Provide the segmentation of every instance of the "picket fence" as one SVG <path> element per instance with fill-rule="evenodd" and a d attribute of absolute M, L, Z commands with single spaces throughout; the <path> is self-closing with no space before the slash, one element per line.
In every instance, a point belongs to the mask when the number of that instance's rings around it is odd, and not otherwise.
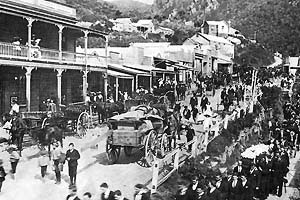
<path fill-rule="evenodd" d="M 166 180 L 184 164 L 186 160 L 192 157 L 195 157 L 200 154 L 206 151 L 207 144 L 214 139 L 220 133 L 222 129 L 227 129 L 228 121 L 232 121 L 236 119 L 241 117 L 240 113 L 242 109 L 246 112 L 245 113 L 249 111 L 249 104 L 244 104 L 244 107 L 236 107 L 233 112 L 229 115 L 225 115 L 224 119 L 219 121 L 215 121 L 209 131 L 214 135 L 205 145 L 205 134 L 209 134 L 204 132 L 198 132 L 197 136 L 191 141 L 186 144 L 179 144 L 177 148 L 172 151 L 162 159 L 155 158 L 153 167 L 152 168 L 152 179 L 148 182 L 147 186 L 151 189 L 151 194 L 156 193 L 159 186 L 163 184 Z M 192 145 L 192 149 L 191 152 L 188 152 L 187 149 L 189 145 Z"/>

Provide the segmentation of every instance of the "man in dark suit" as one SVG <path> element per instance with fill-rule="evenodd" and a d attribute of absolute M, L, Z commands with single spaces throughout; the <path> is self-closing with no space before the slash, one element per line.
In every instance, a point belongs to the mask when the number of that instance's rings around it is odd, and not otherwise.
<path fill-rule="evenodd" d="M 261 172 L 254 163 L 253 163 L 250 169 L 249 176 L 248 175 L 248 180 L 251 186 L 252 186 L 252 190 L 255 195 L 253 196 L 257 196 L 258 193 L 260 188 L 261 176 Z"/>
<path fill-rule="evenodd" d="M 225 200 L 229 198 L 229 182 L 227 178 L 228 177 L 223 177 L 223 179 L 221 175 L 217 175 L 216 178 L 217 182 L 216 183 L 216 187 L 220 192 L 220 196 L 221 196 L 220 198 L 221 200 Z"/>
<path fill-rule="evenodd" d="M 242 161 L 240 161 L 242 160 L 238 161 L 238 165 L 234 168 L 233 172 L 238 174 L 239 177 L 243 176 L 241 175 L 246 175 L 247 174 L 247 170 L 242 166 Z"/>
<path fill-rule="evenodd" d="M 74 145 L 75 144 L 71 143 L 69 145 L 69 150 L 67 150 L 66 155 L 66 159 L 68 162 L 69 171 L 70 183 L 70 187 L 74 185 L 76 185 L 76 181 L 77 169 L 78 164 L 77 160 L 80 159 L 80 155 L 78 151 L 75 148 L 74 150 Z"/>
<path fill-rule="evenodd" d="M 188 108 L 188 106 L 184 106 L 183 115 L 185 119 L 189 120 L 191 116 L 191 112 Z"/>
<path fill-rule="evenodd" d="M 252 200 L 253 198 L 253 192 L 252 187 L 250 183 L 244 174 L 243 176 L 242 174 L 241 179 L 242 183 L 241 192 L 241 200 Z"/>
<path fill-rule="evenodd" d="M 199 182 L 199 178 L 197 176 L 193 176 L 192 179 L 191 183 L 188 188 L 186 192 L 186 200 L 193 200 L 198 199 L 199 195 L 199 193 L 198 189 L 201 188 L 201 184 Z"/>
<path fill-rule="evenodd" d="M 239 180 L 238 175 L 239 174 L 235 173 L 233 175 L 232 181 L 230 182 L 229 189 L 229 199 L 232 200 L 240 200 L 241 198 L 242 187 L 242 183 L 240 179 Z"/>
<path fill-rule="evenodd" d="M 101 193 L 100 200 L 115 200 L 114 193 L 111 191 L 110 190 L 107 183 L 102 183 L 100 186 Z"/>
<path fill-rule="evenodd" d="M 190 100 L 190 104 L 192 109 L 197 106 L 198 106 L 198 99 L 195 92 L 194 94 L 193 92 L 193 95 Z"/>
<path fill-rule="evenodd" d="M 262 198 L 267 198 L 269 193 L 268 185 L 270 184 L 269 175 L 269 166 L 267 164 L 266 157 L 262 157 L 258 163 L 260 172 L 261 172 L 261 176 L 260 189 Z"/>
<path fill-rule="evenodd" d="M 209 179 L 208 185 L 208 189 L 206 197 L 207 197 L 207 200 L 222 200 L 221 197 L 221 193 L 216 187 L 216 180 L 212 179 L 210 181 Z"/>

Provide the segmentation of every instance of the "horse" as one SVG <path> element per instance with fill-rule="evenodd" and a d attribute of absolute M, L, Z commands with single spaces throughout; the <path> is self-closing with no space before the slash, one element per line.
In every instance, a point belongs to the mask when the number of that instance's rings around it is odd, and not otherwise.
<path fill-rule="evenodd" d="M 58 142 L 60 143 L 61 147 L 63 147 L 63 140 L 64 136 L 63 134 L 63 130 L 57 126 L 53 125 L 45 124 L 47 125 L 43 128 L 37 129 L 32 131 L 31 134 L 32 138 L 37 141 L 40 148 L 43 149 L 46 147 L 48 147 L 48 151 L 50 155 L 50 152 L 51 144 Z"/>
<path fill-rule="evenodd" d="M 3 124 L 10 123 L 9 128 L 7 128 L 4 129 L 9 130 L 10 137 L 8 141 L 8 144 L 15 144 L 21 155 L 23 140 L 25 133 L 27 133 L 28 130 L 26 122 L 21 118 L 19 117 L 17 113 L 15 113 L 12 115 L 11 115 L 7 113 L 3 115 L 2 116 Z"/>
<path fill-rule="evenodd" d="M 102 122 L 108 118 L 113 116 L 115 112 L 116 113 L 121 113 L 125 112 L 125 107 L 123 103 L 121 102 L 110 103 L 106 102 L 99 102 L 94 105 L 96 105 L 96 109 L 98 114 L 98 118 L 99 124 L 102 120 Z"/>

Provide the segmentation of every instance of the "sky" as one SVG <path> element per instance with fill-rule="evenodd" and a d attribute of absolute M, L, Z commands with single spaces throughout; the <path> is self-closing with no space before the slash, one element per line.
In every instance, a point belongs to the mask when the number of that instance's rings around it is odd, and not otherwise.
<path fill-rule="evenodd" d="M 153 4 L 153 1 L 155 0 L 135 0 L 138 1 L 148 4 Z M 115 1 L 113 0 L 104 0 L 107 1 Z"/>

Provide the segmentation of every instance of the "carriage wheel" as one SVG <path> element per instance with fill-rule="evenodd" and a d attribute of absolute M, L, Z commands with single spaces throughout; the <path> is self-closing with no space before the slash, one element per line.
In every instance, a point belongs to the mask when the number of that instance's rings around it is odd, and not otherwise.
<path fill-rule="evenodd" d="M 108 139 L 106 145 L 106 152 L 109 163 L 110 164 L 115 164 L 117 162 L 120 155 L 120 147 L 114 145 L 110 143 L 110 139 Z"/>
<path fill-rule="evenodd" d="M 160 143 L 160 157 L 163 158 L 166 156 L 167 152 L 170 152 L 168 151 L 172 150 L 170 146 L 169 145 L 168 137 L 166 133 L 165 133 L 161 136 Z"/>
<path fill-rule="evenodd" d="M 140 110 L 144 112 L 144 113 L 148 113 L 149 109 L 148 111 L 149 108 L 147 106 L 143 105 L 139 105 L 135 110 L 135 111 Z M 145 109 L 146 110 L 143 109 L 144 107 Z"/>
<path fill-rule="evenodd" d="M 76 130 L 77 134 L 81 137 L 85 136 L 89 127 L 90 123 L 89 125 L 89 116 L 87 112 L 83 112 L 79 115 L 76 126 Z"/>
<path fill-rule="evenodd" d="M 130 155 L 131 157 L 133 147 L 129 146 L 125 146 L 124 149 L 124 151 L 125 155 L 129 157 Z"/>
<path fill-rule="evenodd" d="M 47 121 L 48 119 L 49 118 L 44 118 L 42 122 L 41 128 L 44 129 Z"/>
<path fill-rule="evenodd" d="M 156 154 L 157 136 L 157 132 L 153 130 L 151 130 L 148 134 L 146 139 L 145 146 L 145 161 L 147 165 L 147 166 L 151 167 L 153 165 L 154 161 L 154 157 L 155 157 L 157 153 Z"/>

